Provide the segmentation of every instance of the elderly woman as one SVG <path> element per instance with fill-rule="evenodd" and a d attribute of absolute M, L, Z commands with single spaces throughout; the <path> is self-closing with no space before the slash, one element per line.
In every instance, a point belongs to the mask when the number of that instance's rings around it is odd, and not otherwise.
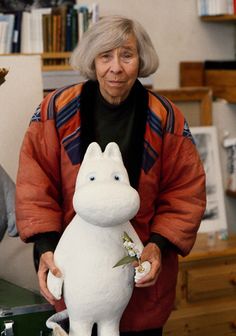
<path fill-rule="evenodd" d="M 161 335 L 163 327 L 173 307 L 178 266 L 177 252 L 184 256 L 191 251 L 205 207 L 205 187 L 204 172 L 190 132 L 187 123 L 178 108 L 164 97 L 155 94 L 144 88 L 137 78 L 148 76 L 156 71 L 158 64 L 158 58 L 148 34 L 138 22 L 119 16 L 109 16 L 103 18 L 88 31 L 72 55 L 72 63 L 87 80 L 83 83 L 68 86 L 57 90 L 46 97 L 36 111 L 26 134 L 21 151 L 17 183 L 17 220 L 20 236 L 26 242 L 35 242 L 35 250 L 40 259 L 38 275 L 41 292 L 50 303 L 56 303 L 46 286 L 46 277 L 49 268 L 55 275 L 60 276 L 60 270 L 54 265 L 53 252 L 61 234 L 74 215 L 72 201 L 76 177 L 86 149 L 91 142 L 97 141 L 103 150 L 108 142 L 115 141 L 120 147 L 132 186 L 138 190 L 141 200 L 141 208 L 132 223 L 145 246 L 141 259 L 151 262 L 151 271 L 136 286 L 132 297 L 121 321 L 121 335 Z"/>

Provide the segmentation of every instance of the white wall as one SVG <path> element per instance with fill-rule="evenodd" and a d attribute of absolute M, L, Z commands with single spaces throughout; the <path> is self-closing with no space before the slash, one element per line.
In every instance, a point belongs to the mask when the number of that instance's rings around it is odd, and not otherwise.
<path fill-rule="evenodd" d="M 1 104 L 0 113 L 0 162 L 3 167 L 14 182 L 15 181 L 18 164 L 18 160 L 19 152 L 24 135 L 30 121 L 32 115 L 43 98 L 43 91 L 41 69 L 41 60 L 39 55 L 21 56 L 12 55 L 8 56 L 0 55 L 0 66 L 8 68 L 9 72 L 6 77 L 6 81 L 0 88 L 0 100 Z M 18 238 L 9 238 L 6 233 L 4 238 L 0 243 L 0 278 L 10 281 L 26 288 L 37 290 L 38 288 L 36 274 L 33 265 L 33 259 L 32 244 L 25 244 Z"/>
<path fill-rule="evenodd" d="M 41 60 L 39 55 L 0 55 L 0 66 L 9 69 L 9 72 L 6 77 L 6 80 L 0 88 L 0 102 L 1 110 L 0 117 L 0 163 L 14 182 L 15 182 L 18 164 L 18 158 L 21 145 L 26 129 L 35 110 L 39 104 L 43 97 L 43 91 L 41 69 Z"/>
<path fill-rule="evenodd" d="M 39 291 L 38 281 L 37 277 L 33 263 L 33 255 L 32 244 L 27 244 L 23 243 L 19 237 L 9 237 L 6 232 L 3 240 L 0 243 L 0 278 L 5 280 L 16 284 L 22 287 L 35 291 Z"/>
<path fill-rule="evenodd" d="M 117 14 L 125 15 L 138 20 L 145 28 L 150 35 L 160 59 L 160 67 L 154 77 L 154 84 L 156 88 L 173 88 L 179 86 L 179 62 L 184 60 L 201 61 L 208 59 L 230 59 L 234 58 L 234 25 L 230 23 L 205 23 L 200 20 L 197 14 L 197 0 L 121 0 L 117 1 L 97 0 L 100 10 L 100 15 Z M 92 4 L 95 0 L 88 0 L 84 1 L 78 0 L 79 4 L 85 3 Z"/>

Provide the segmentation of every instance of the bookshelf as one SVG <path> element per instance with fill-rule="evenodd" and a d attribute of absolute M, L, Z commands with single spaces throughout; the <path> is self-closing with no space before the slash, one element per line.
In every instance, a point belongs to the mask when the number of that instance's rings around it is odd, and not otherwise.
<path fill-rule="evenodd" d="M 62 71 L 71 70 L 71 67 L 69 63 L 71 52 L 53 52 L 49 53 L 43 53 L 41 54 L 42 64 L 42 71 Z"/>
<path fill-rule="evenodd" d="M 235 21 L 236 23 L 236 15 L 212 15 L 208 16 L 201 16 L 201 20 L 205 22 L 233 22 Z"/>
<path fill-rule="evenodd" d="M 20 6 L 18 10 L 13 10 L 5 4 L 1 14 L 0 12 L 0 54 L 28 54 L 40 54 L 42 59 L 42 71 L 49 71 L 71 70 L 69 60 L 71 53 L 76 47 L 78 42 L 89 27 L 99 20 L 99 6 L 95 3 L 91 5 L 81 5 L 64 2 L 63 4 L 43 6 L 42 8 L 31 6 L 28 11 L 25 7 Z M 15 5 L 17 9 L 17 0 Z"/>
<path fill-rule="evenodd" d="M 231 103 L 236 104 L 236 72 L 235 68 L 230 66 L 219 68 L 204 68 L 204 63 L 198 62 L 182 62 L 180 70 L 181 70 L 181 79 L 184 83 L 184 87 L 191 80 L 198 80 L 198 86 L 201 81 L 201 85 L 211 87 L 213 91 L 213 96 L 217 98 L 224 99 Z M 236 34 L 236 14 L 222 14 L 220 15 L 199 15 L 200 20 L 205 23 L 214 23 L 225 24 L 229 23 L 234 24 L 234 30 Z M 236 48 L 235 51 L 235 59 L 231 60 L 230 62 L 234 62 L 236 58 Z M 226 59 L 225 64 L 227 61 L 229 65 L 229 63 Z"/>
<path fill-rule="evenodd" d="M 72 70 L 72 69 L 69 63 L 71 52 L 50 52 L 45 53 L 21 53 L 1 54 L 1 55 L 5 56 L 9 56 L 9 55 L 13 56 L 20 55 L 39 55 L 41 56 L 42 66 L 42 71 L 65 71 Z"/>

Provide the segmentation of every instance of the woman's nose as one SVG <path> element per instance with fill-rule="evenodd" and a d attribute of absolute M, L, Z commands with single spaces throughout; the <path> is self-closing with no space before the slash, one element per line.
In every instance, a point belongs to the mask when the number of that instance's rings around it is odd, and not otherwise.
<path fill-rule="evenodd" d="M 116 73 L 122 71 L 121 61 L 119 56 L 117 55 L 115 55 L 112 60 L 111 65 L 111 71 L 115 72 Z"/>

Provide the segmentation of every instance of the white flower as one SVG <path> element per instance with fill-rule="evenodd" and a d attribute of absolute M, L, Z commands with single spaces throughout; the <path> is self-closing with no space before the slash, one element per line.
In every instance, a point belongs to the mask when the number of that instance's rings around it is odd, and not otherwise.
<path fill-rule="evenodd" d="M 125 248 L 128 248 L 129 244 L 129 242 L 128 241 L 124 241 L 123 245 L 124 245 Z"/>
<path fill-rule="evenodd" d="M 133 257 L 136 256 L 136 252 L 135 254 L 134 250 L 131 249 L 129 250 L 128 251 L 129 256 Z"/>
<path fill-rule="evenodd" d="M 123 245 L 126 250 L 128 254 L 128 255 L 123 258 L 114 265 L 113 267 L 115 267 L 127 264 L 132 262 L 136 260 L 137 261 L 141 264 L 141 259 L 140 261 L 141 256 L 141 252 L 138 249 L 135 244 L 125 231 L 122 237 L 123 243 Z"/>
<path fill-rule="evenodd" d="M 133 257 L 137 257 L 135 258 L 140 259 L 141 255 L 140 251 L 137 248 L 135 244 L 127 234 L 128 233 L 124 233 L 123 240 L 123 245 L 127 251 L 129 256 Z"/>
<path fill-rule="evenodd" d="M 131 242 L 128 243 L 129 248 L 134 249 L 135 248 L 135 244 Z"/>

